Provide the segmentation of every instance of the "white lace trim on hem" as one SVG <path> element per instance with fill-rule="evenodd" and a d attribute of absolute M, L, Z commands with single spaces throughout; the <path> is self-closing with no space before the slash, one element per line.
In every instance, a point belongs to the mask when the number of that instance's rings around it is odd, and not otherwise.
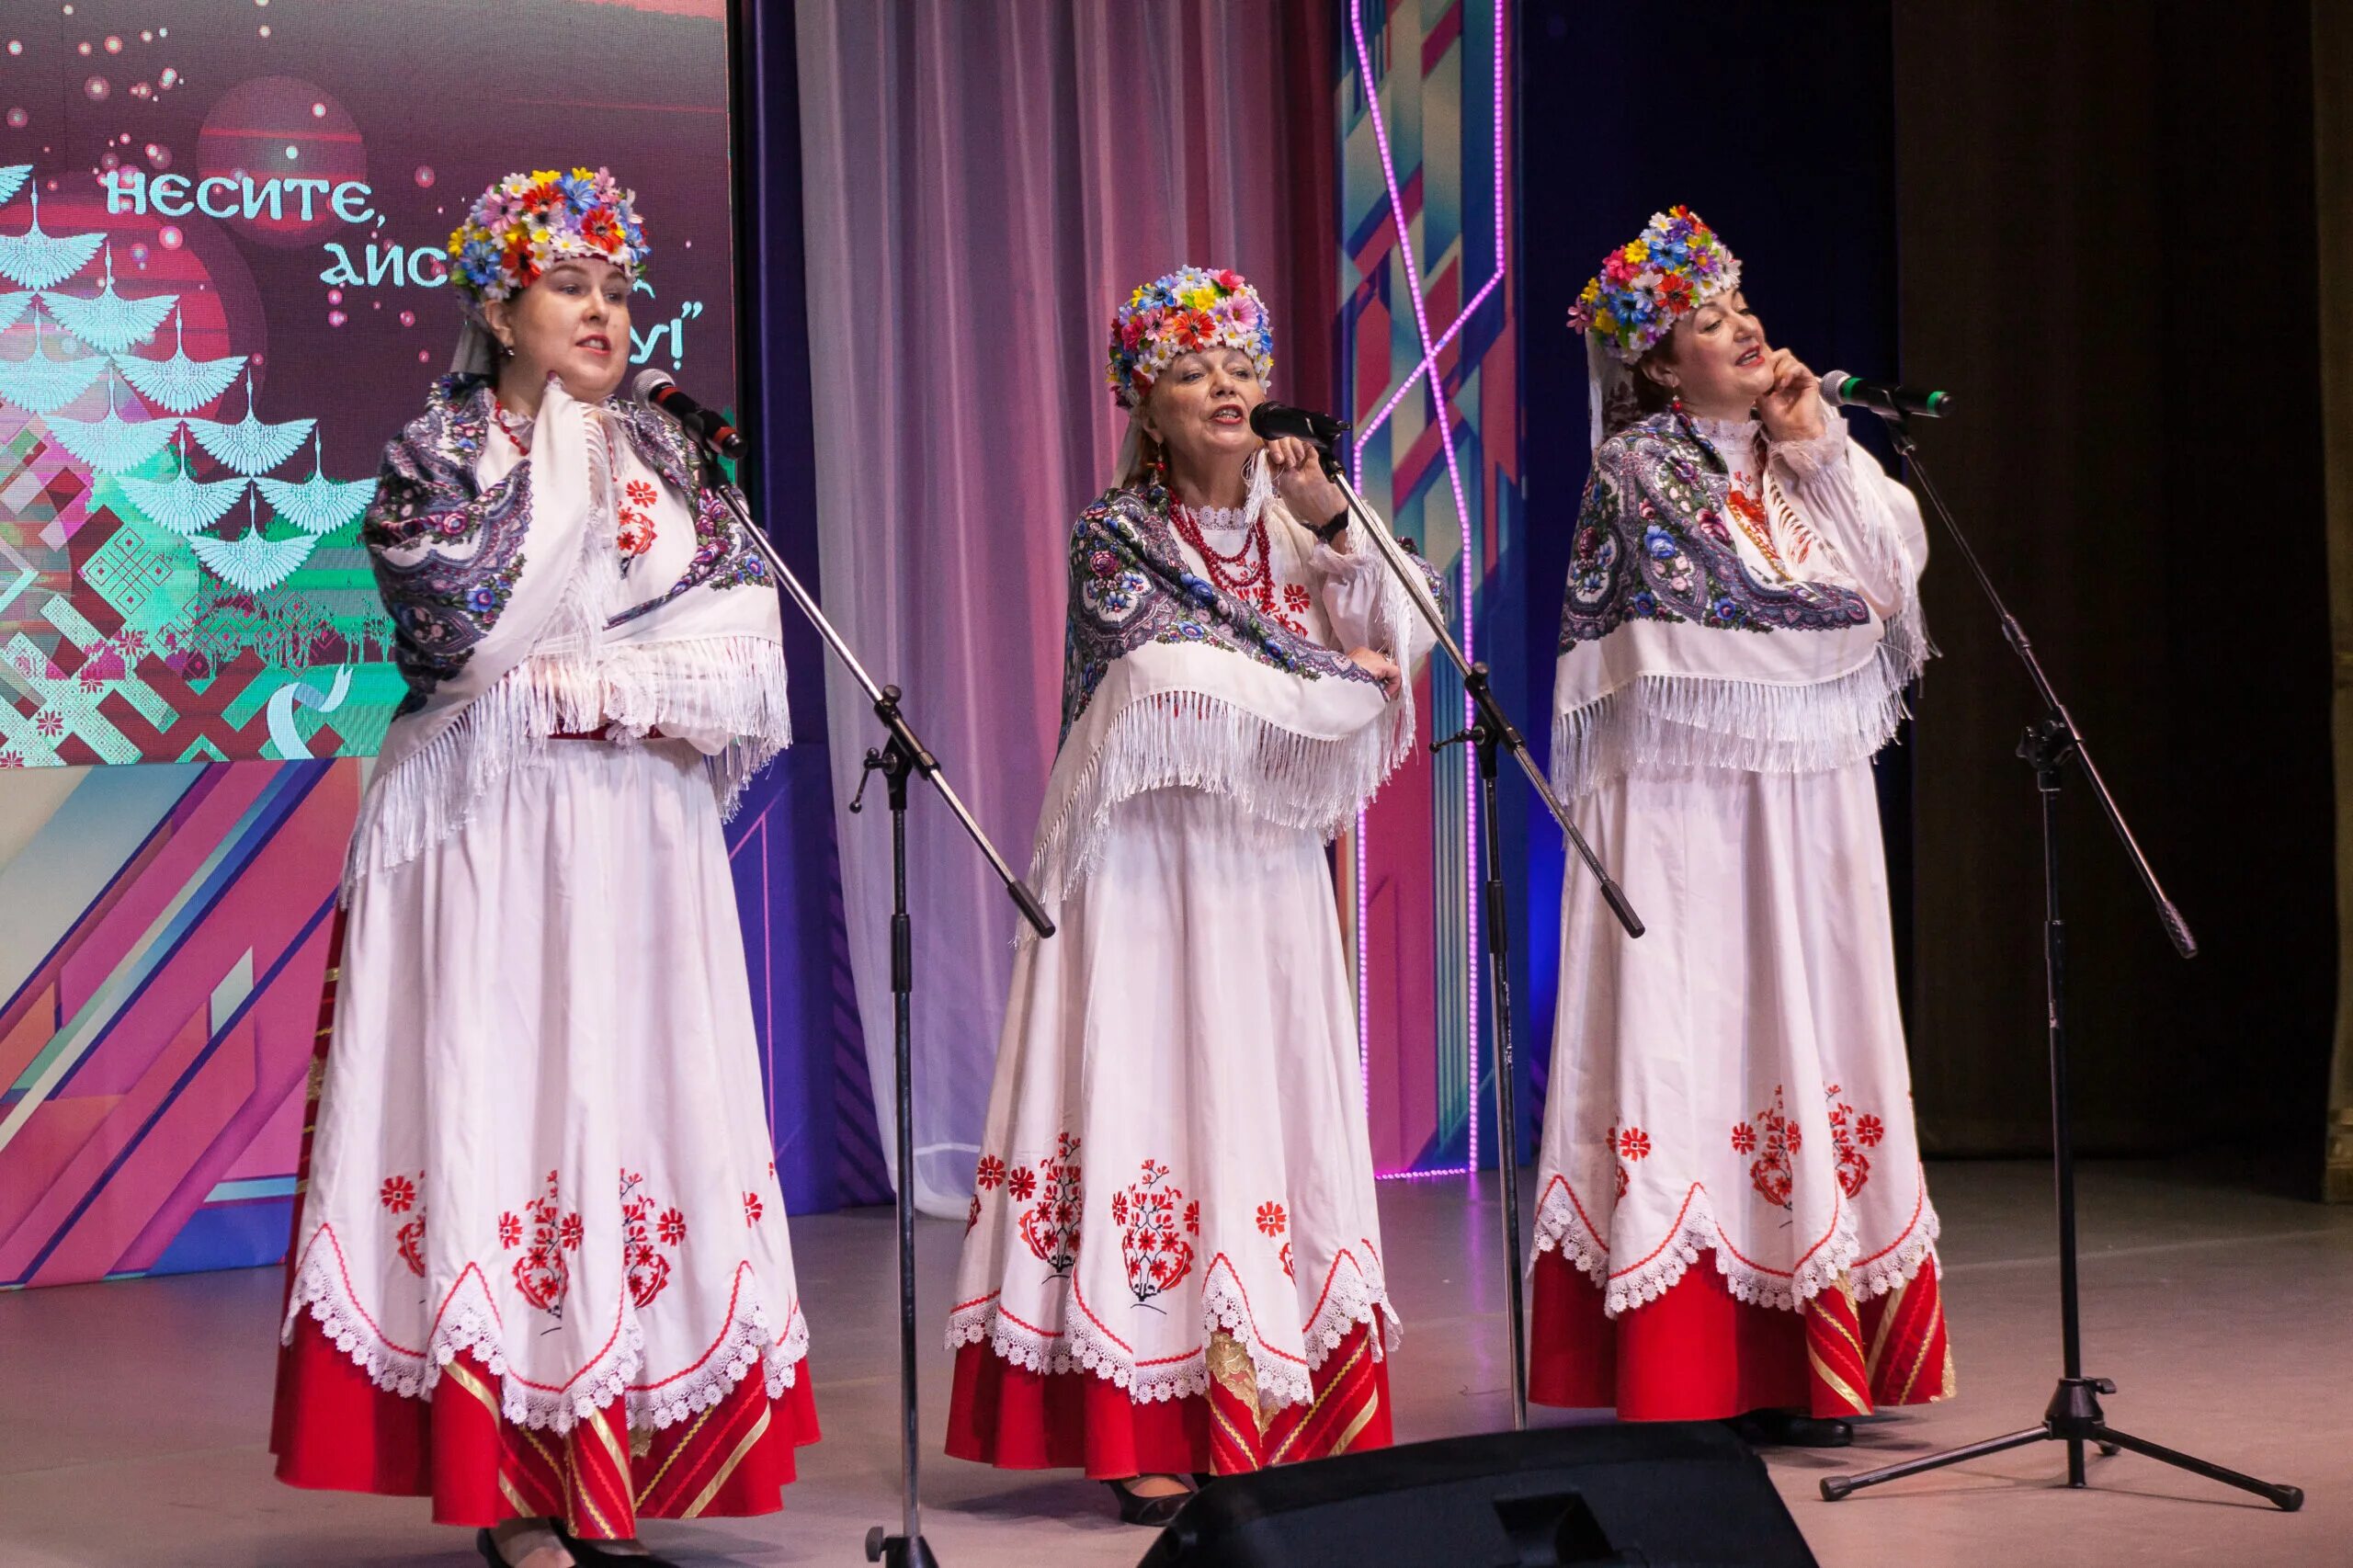
<path fill-rule="evenodd" d="M 1402 1326 L 1390 1301 L 1378 1259 L 1366 1245 L 1370 1264 L 1359 1265 L 1352 1248 L 1336 1259 L 1319 1309 L 1303 1329 L 1304 1365 L 1269 1351 L 1237 1280 L 1227 1267 L 1215 1270 L 1201 1289 L 1202 1345 L 1183 1357 L 1139 1369 L 1131 1351 L 1104 1329 L 1076 1296 L 1075 1286 L 1064 1281 L 1064 1334 L 1032 1329 L 1002 1312 L 996 1294 L 951 1313 L 947 1337 L 949 1349 L 986 1342 L 995 1355 L 1024 1369 L 1048 1376 L 1085 1370 L 1129 1392 L 1133 1403 L 1147 1403 L 1203 1394 L 1210 1387 L 1205 1341 L 1220 1330 L 1235 1338 L 1251 1360 L 1259 1399 L 1269 1409 L 1305 1402 L 1313 1397 L 1312 1375 L 1358 1324 L 1370 1324 L 1377 1306 L 1385 1333 L 1371 1343 L 1374 1358 L 1383 1358 L 1402 1343 Z"/>
<path fill-rule="evenodd" d="M 1843 1278 L 1858 1301 L 1882 1294 L 1910 1281 L 1934 1252 L 1940 1223 L 1922 1187 L 1916 1218 L 1901 1243 L 1867 1262 L 1861 1261 L 1854 1210 L 1842 1194 L 1828 1242 L 1813 1252 L 1792 1275 L 1769 1271 L 1741 1260 L 1731 1247 L 1704 1187 L 1696 1187 L 1677 1226 L 1643 1266 L 1613 1277 L 1609 1270 L 1609 1247 L 1586 1222 L 1563 1177 L 1550 1179 L 1537 1218 L 1531 1263 L 1545 1251 L 1557 1251 L 1606 1292 L 1605 1311 L 1611 1318 L 1660 1297 L 1677 1283 L 1703 1251 L 1712 1252 L 1718 1271 L 1737 1301 L 1774 1309 L 1796 1311 Z"/>
<path fill-rule="evenodd" d="M 691 1372 L 665 1381 L 658 1389 L 631 1385 L 644 1360 L 644 1333 L 624 1298 L 620 1326 L 609 1347 L 559 1390 L 528 1385 L 509 1369 L 499 1315 L 477 1275 L 450 1291 L 423 1355 L 390 1344 L 347 1289 L 341 1249 L 331 1230 L 315 1232 L 305 1250 L 279 1337 L 289 1344 L 305 1310 L 331 1342 L 366 1373 L 379 1389 L 406 1398 L 431 1399 L 445 1367 L 462 1352 L 472 1354 L 500 1379 L 504 1417 L 520 1426 L 562 1434 L 618 1398 L 624 1400 L 628 1425 L 632 1430 L 661 1429 L 720 1403 L 755 1367 L 762 1368 L 767 1395 L 775 1400 L 794 1385 L 810 1344 L 806 1321 L 794 1303 L 782 1334 L 746 1282 L 749 1262 L 738 1264 L 737 1290 L 728 1320 L 710 1354 Z"/>

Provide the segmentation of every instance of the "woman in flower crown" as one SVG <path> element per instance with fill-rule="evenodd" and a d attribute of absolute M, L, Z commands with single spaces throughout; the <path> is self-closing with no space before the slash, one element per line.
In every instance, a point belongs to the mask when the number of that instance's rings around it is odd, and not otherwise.
<path fill-rule="evenodd" d="M 815 1423 L 803 1363 L 807 1341 L 765 1117 L 747 979 L 722 819 L 748 778 L 789 741 L 779 604 L 759 560 L 729 518 L 702 455 L 669 417 L 615 398 L 630 355 L 630 295 L 647 256 L 632 199 L 602 170 L 509 176 L 486 190 L 451 242 L 452 278 L 469 309 L 455 368 L 389 449 L 363 528 L 410 693 L 384 738 L 349 851 L 303 1199 L 292 1255 L 272 1447 L 293 1485 L 431 1496 L 436 1519 L 476 1528 L 483 1558 L 519 1568 L 654 1561 L 635 1540 L 638 1518 L 772 1512 Z"/>
<path fill-rule="evenodd" d="M 959 1351 L 947 1451 L 1007 1468 L 1076 1467 L 1112 1484 L 1131 1522 L 1163 1523 L 1188 1495 L 1181 1475 L 1233 1472 L 1388 1441 L 1385 1356 L 1398 1331 L 1384 1281 L 1350 984 L 1324 846 L 1407 752 L 1414 733 L 1405 671 L 1422 647 L 1410 599 L 1302 441 L 1260 442 L 1248 424 L 1272 370 L 1272 336 L 1263 301 L 1240 276 L 1188 267 L 1137 290 L 1112 321 L 1108 376 L 1130 422 L 1113 487 L 1082 514 L 1072 535 L 1062 740 L 1038 834 L 1032 876 L 1061 929 L 1017 952 L 949 1336 Z"/>
<path fill-rule="evenodd" d="M 1953 1392 L 1934 1247 L 1938 1226 L 1920 1166 L 1893 966 L 1887 882 L 1870 759 L 1894 734 L 1905 689 L 1928 653 L 1915 589 L 1927 547 L 1916 503 L 1847 437 L 1804 364 L 1771 344 L 1742 290 L 1739 263 L 1699 218 L 1677 207 L 1608 257 L 1570 313 L 1587 343 L 1596 453 L 1575 527 L 1556 676 L 1553 778 L 1645 916 L 1649 934 L 1630 941 L 1574 868 L 1564 884 L 1560 996 L 1540 1174 L 1530 1397 L 1643 1419 L 1737 1417 L 1752 1438 L 1837 1445 L 1851 1439 L 1847 1417 Z"/>

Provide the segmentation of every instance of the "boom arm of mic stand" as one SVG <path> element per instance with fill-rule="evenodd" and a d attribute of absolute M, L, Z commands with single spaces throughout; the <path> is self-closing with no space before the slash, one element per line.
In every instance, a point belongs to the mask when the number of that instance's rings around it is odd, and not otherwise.
<path fill-rule="evenodd" d="M 1029 925 L 1041 938 L 1054 936 L 1055 926 L 1032 892 L 1010 868 L 957 794 L 938 762 L 910 728 L 899 705 L 901 694 L 897 687 L 878 685 L 781 556 L 732 487 L 720 485 L 716 490 L 786 594 L 800 609 L 838 661 L 860 687 L 894 744 L 906 756 L 911 770 L 933 785 L 999 879 Z"/>
<path fill-rule="evenodd" d="M 2073 753 L 2094 796 L 2147 893 L 2171 943 L 2185 960 L 2197 955 L 2198 942 L 2177 906 L 2168 898 L 2099 772 L 2087 745 L 2032 650 L 2029 638 L 2006 605 L 1922 460 L 1904 415 L 1880 413 L 1895 450 L 1906 462 L 1919 491 L 1946 528 L 1998 619 L 2006 641 L 2019 658 L 2062 740 L 2062 755 Z"/>
<path fill-rule="evenodd" d="M 1352 485 L 1336 458 L 1328 450 L 1322 453 L 1324 471 L 1343 492 L 1350 509 L 1388 565 L 1406 587 L 1414 604 L 1435 635 L 1436 644 L 1456 666 L 1479 714 L 1479 721 L 1511 755 L 1598 886 L 1607 904 L 1630 937 L 1640 937 L 1646 928 L 1631 904 L 1574 823 L 1530 754 L 1520 733 L 1510 722 L 1491 691 L 1486 665 L 1471 664 L 1449 629 L 1445 619 L 1397 540 Z"/>

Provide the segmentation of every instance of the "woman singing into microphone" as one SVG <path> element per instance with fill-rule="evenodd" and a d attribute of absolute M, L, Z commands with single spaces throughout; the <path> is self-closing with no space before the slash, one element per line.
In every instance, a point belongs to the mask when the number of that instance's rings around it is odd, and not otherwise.
<path fill-rule="evenodd" d="M 1164 1523 L 1187 1497 L 1186 1472 L 1228 1473 L 1388 1441 L 1385 1355 L 1397 1331 L 1384 1280 L 1349 983 L 1324 846 L 1404 756 L 1414 733 L 1404 665 L 1419 648 L 1410 600 L 1301 440 L 1261 443 L 1248 426 L 1272 369 L 1272 337 L 1261 299 L 1237 274 L 1187 268 L 1137 290 L 1112 322 L 1108 381 L 1131 420 L 1115 486 L 1082 514 L 1071 537 L 1062 740 L 1038 834 L 1033 875 L 1061 929 L 1017 955 L 949 1332 L 959 1352 L 947 1451 L 1006 1468 L 1076 1467 L 1112 1484 L 1131 1522 Z"/>
<path fill-rule="evenodd" d="M 1949 1395 L 1953 1387 L 1895 983 L 1885 866 L 1870 759 L 1892 737 L 1927 648 L 1915 588 L 1927 548 L 1916 505 L 1829 415 L 1812 371 L 1769 340 L 1742 290 L 1739 263 L 1699 218 L 1678 207 L 1608 257 L 1570 313 L 1587 341 L 1596 452 L 1575 528 L 1556 676 L 1553 770 L 1559 789 L 1648 922 L 1648 935 L 1631 941 L 1574 864 L 1564 886 L 1560 998 L 1540 1174 L 1530 1397 L 1640 1419 L 1738 1418 L 1752 1438 L 1838 1446 L 1851 1437 L 1846 1416 Z"/>
<path fill-rule="evenodd" d="M 431 1497 L 436 1520 L 477 1528 L 481 1555 L 514 1568 L 654 1562 L 635 1540 L 638 1518 L 771 1513 L 816 1425 L 803 1363 L 807 1344 L 761 1093 L 747 975 L 721 819 L 747 779 L 789 740 L 779 604 L 762 565 L 714 494 L 701 456 L 668 416 L 615 399 L 630 350 L 630 295 L 647 256 L 632 199 L 604 171 L 512 175 L 486 190 L 451 241 L 451 279 L 469 305 L 456 367 L 389 449 L 363 528 L 410 694 L 385 737 L 351 844 L 307 1181 L 292 1258 L 272 1447 L 290 1484 Z"/>

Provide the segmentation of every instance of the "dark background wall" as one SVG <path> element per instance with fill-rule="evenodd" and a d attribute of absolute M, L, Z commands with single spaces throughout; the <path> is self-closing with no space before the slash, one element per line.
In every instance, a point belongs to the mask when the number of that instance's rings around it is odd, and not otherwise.
<path fill-rule="evenodd" d="M 1602 13 L 1580 0 L 1526 0 L 1521 27 L 1520 299 L 1525 506 L 1520 561 L 1498 576 L 1525 584 L 1526 726 L 1531 745 L 1548 750 L 1552 669 L 1573 525 L 1590 458 L 1583 339 L 1565 327 L 1566 311 L 1608 250 L 1636 236 L 1652 212 L 1682 202 L 1706 220 L 1742 260 L 1745 290 L 1776 343 L 1787 342 L 1814 367 L 1881 375 L 1897 363 L 1897 229 L 1893 44 L 1884 0 L 1809 0 L 1780 4 L 1701 4 L 1680 8 L 1670 51 L 1653 28 L 1601 26 Z M 1562 841 L 1529 792 L 1506 778 L 1501 794 L 1507 829 L 1524 834 L 1526 877 L 1512 879 L 1520 987 L 1520 1053 L 1540 1091 L 1549 1060 L 1557 985 Z M 1892 827 L 1899 944 L 1904 933 L 1910 754 L 1899 746 L 1881 759 L 1882 812 Z"/>
<path fill-rule="evenodd" d="M 2327 606 L 2318 399 L 2310 5 L 2292 0 L 2092 7 L 1993 0 L 1966 6 L 1899 6 L 1893 29 L 1902 335 L 1905 372 L 1958 390 L 1967 405 L 1922 444 L 2074 712 L 2166 885 L 2205 945 L 2194 962 L 2175 959 L 2085 791 L 2073 790 L 2063 812 L 2080 1129 L 2090 1148 L 2169 1152 L 2226 1143 L 2278 1153 L 2308 1183 L 2316 1162 L 2336 981 Z M 1927 576 L 1927 611 L 1945 656 L 1931 669 L 1915 731 L 1915 1084 L 1931 1151 L 2024 1151 L 2045 1145 L 2034 792 L 2011 752 L 2033 699 L 1949 550 Z"/>
<path fill-rule="evenodd" d="M 1568 0 L 1527 0 L 1521 39 L 1530 665 L 1549 671 L 1573 509 L 1587 467 L 1582 348 L 1561 318 L 1604 252 L 1673 201 L 1691 204 L 1735 249 L 1768 330 L 1820 369 L 1893 370 L 1959 392 L 1961 416 L 1923 429 L 1923 450 L 2074 711 L 2161 875 L 2205 945 L 2193 963 L 2175 958 L 2086 793 L 2074 788 L 2063 808 L 2080 1132 L 2091 1151 L 2165 1153 L 2224 1146 L 2272 1153 L 2302 1186 L 2316 1169 L 2336 983 L 2328 623 L 2321 479 L 2309 4 L 2065 6 L 1995 0 L 1952 7 L 1851 0 L 1682 6 L 1670 51 L 1650 29 L 1613 30 Z M 1911 735 L 1881 763 L 1923 1138 L 1933 1153 L 2029 1153 L 2048 1147 L 2035 791 L 2013 750 L 2035 700 L 1947 539 L 1935 532 L 1925 594 L 1942 658 L 1930 667 Z M 1528 832 L 1529 1057 L 1548 1055 L 1557 946 L 1558 838 L 1540 826 Z"/>

